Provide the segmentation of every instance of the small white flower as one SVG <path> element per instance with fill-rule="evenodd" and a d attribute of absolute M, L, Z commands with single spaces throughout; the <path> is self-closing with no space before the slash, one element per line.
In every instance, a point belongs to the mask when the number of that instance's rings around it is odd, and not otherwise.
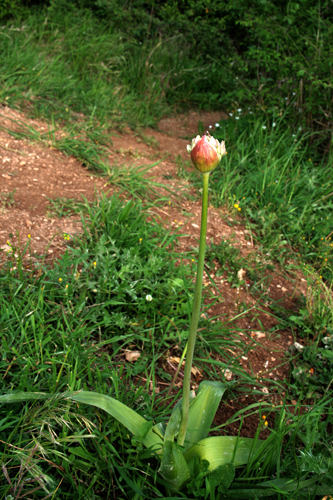
<path fill-rule="evenodd" d="M 265 131 L 266 127 L 265 124 L 264 126 L 263 124 L 262 129 L 264 129 Z"/>
<path fill-rule="evenodd" d="M 242 110 L 240 107 L 239 109 L 236 110 L 240 113 Z"/>
<path fill-rule="evenodd" d="M 233 113 L 229 113 L 230 116 L 233 116 Z"/>
<path fill-rule="evenodd" d="M 234 118 L 237 120 L 240 118 L 237 116 Z"/>
<path fill-rule="evenodd" d="M 276 125 L 275 121 L 274 123 L 273 121 L 272 127 L 275 127 Z"/>
<path fill-rule="evenodd" d="M 250 110 L 249 114 L 253 114 L 252 110 L 251 112 Z"/>
<path fill-rule="evenodd" d="M 146 295 L 146 301 L 147 301 L 151 302 L 153 299 L 151 295 Z"/>
<path fill-rule="evenodd" d="M 213 128 L 212 127 L 212 125 L 209 125 L 209 129 Z"/>
<path fill-rule="evenodd" d="M 220 125 L 221 124 L 217 123 L 216 122 L 215 127 L 220 127 Z"/>

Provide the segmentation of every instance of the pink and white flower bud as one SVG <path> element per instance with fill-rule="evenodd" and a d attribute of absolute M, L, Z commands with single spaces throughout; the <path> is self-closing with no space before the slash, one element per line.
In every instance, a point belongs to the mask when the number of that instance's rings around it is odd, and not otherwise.
<path fill-rule="evenodd" d="M 221 143 L 207 132 L 202 138 L 198 135 L 196 138 L 192 139 L 191 145 L 187 145 L 187 150 L 191 155 L 191 159 L 196 169 L 203 173 L 208 173 L 212 171 L 217 167 L 220 162 L 221 158 L 226 154 L 225 142 L 221 140 Z"/>

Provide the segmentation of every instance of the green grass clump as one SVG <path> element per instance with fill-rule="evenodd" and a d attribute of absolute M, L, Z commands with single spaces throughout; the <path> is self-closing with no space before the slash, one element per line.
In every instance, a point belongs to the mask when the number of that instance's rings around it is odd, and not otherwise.
<path fill-rule="evenodd" d="M 68 11 L 66 16 L 49 17 L 46 21 L 45 12 L 37 12 L 28 17 L 23 26 L 17 21 L 1 28 L 1 40 L 2 46 L 0 61 L 2 67 L 0 100 L 11 106 L 20 105 L 26 108 L 35 116 L 44 117 L 54 116 L 55 120 L 64 124 L 76 122 L 81 123 L 85 116 L 101 124 L 107 121 L 122 128 L 125 123 L 134 127 L 138 125 L 152 126 L 164 114 L 171 109 L 164 94 L 172 73 L 182 73 L 182 66 L 186 65 L 187 54 L 174 49 L 176 41 L 172 39 L 159 42 L 147 41 L 142 45 L 134 39 L 126 37 L 114 27 L 102 23 L 96 19 L 87 11 Z"/>
<path fill-rule="evenodd" d="M 220 122 L 220 126 L 214 134 L 216 138 L 226 140 L 228 154 L 222 168 L 215 170 L 211 184 L 212 200 L 216 205 L 227 204 L 237 214 L 246 216 L 249 229 L 253 230 L 253 237 L 271 257 L 282 263 L 290 256 L 290 247 L 294 248 L 296 255 L 313 264 L 324 279 L 332 279 L 333 245 L 331 238 L 331 222 L 330 214 L 333 210 L 331 173 L 328 166 L 332 161 L 324 157 L 306 143 L 307 136 L 301 129 L 295 133 L 289 128 L 287 116 L 278 117 L 272 122 L 263 117 L 240 111 L 229 120 Z"/>
<path fill-rule="evenodd" d="M 155 223 L 147 221 L 142 204 L 131 201 L 125 204 L 115 197 L 109 200 L 102 196 L 94 206 L 85 205 L 84 233 L 80 239 L 72 239 L 66 252 L 51 268 L 44 265 L 42 260 L 35 261 L 30 273 L 22 268 L 29 257 L 29 243 L 21 254 L 13 245 L 0 271 L 0 313 L 2 352 L 0 366 L 2 394 L 12 391 L 46 391 L 54 394 L 84 388 L 112 395 L 147 416 L 153 411 L 155 398 L 148 397 L 149 383 L 154 380 L 158 359 L 167 348 L 181 341 L 179 333 L 188 323 L 188 298 L 186 294 L 178 295 L 184 288 L 187 272 L 184 266 L 174 267 L 172 256 L 173 235 L 163 230 Z M 136 486 L 145 488 L 138 475 L 133 482 L 130 478 L 141 462 L 140 449 L 133 456 L 124 451 L 132 446 L 127 432 L 111 419 L 104 419 L 101 427 L 94 412 L 82 412 L 58 403 L 56 394 L 52 400 L 31 406 L 16 404 L 8 412 L 4 406 L 0 410 L 0 434 L 5 446 L 1 462 L 5 471 L 0 487 L 3 495 L 19 491 L 26 493 L 37 487 L 34 498 L 56 491 L 64 498 L 85 498 L 90 494 L 95 498 L 105 498 L 109 491 L 117 491 L 117 498 L 127 498 L 125 491 Z M 136 363 L 125 363 L 124 350 L 140 350 L 141 356 Z M 146 385 L 136 385 L 135 378 L 138 374 L 146 380 Z M 185 288 L 191 293 L 192 286 L 189 282 Z"/>
<path fill-rule="evenodd" d="M 188 323 L 188 295 L 183 293 L 187 272 L 183 267 L 174 267 L 170 252 L 174 239 L 173 235 L 163 231 L 156 223 L 147 222 L 142 206 L 131 201 L 124 206 L 118 198 L 107 199 L 103 197 L 94 207 L 86 205 L 85 209 L 87 213 L 82 237 L 72 240 L 68 249 L 51 270 L 37 261 L 31 275 L 17 269 L 22 266 L 21 258 L 13 256 L 6 273 L 1 275 L 1 319 L 4 349 L 12 363 L 6 374 L 6 381 L 17 388 L 45 390 L 63 390 L 69 382 L 70 372 L 74 366 L 79 380 L 85 380 L 84 372 L 95 363 L 99 349 L 107 345 L 109 354 L 120 352 L 128 342 L 143 350 L 151 351 L 153 342 L 168 343 L 178 339 L 179 335 L 173 325 L 173 321 Z M 108 377 L 104 369 L 98 372 L 100 381 Z M 5 360 L 3 366 L 5 372 L 8 366 Z"/>

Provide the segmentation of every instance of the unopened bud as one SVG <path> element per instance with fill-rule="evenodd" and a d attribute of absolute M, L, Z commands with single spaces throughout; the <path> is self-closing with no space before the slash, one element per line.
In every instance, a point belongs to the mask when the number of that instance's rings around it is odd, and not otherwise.
<path fill-rule="evenodd" d="M 198 136 L 192 140 L 191 145 L 187 145 L 187 150 L 191 155 L 191 159 L 196 169 L 203 173 L 208 173 L 212 171 L 217 167 L 220 162 L 221 158 L 226 154 L 225 142 L 221 140 L 221 143 L 207 132 L 203 137 Z"/>

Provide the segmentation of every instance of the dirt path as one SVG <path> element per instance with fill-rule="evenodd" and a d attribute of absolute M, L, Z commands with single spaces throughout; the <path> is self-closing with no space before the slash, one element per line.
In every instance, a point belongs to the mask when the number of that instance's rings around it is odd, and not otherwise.
<path fill-rule="evenodd" d="M 93 200 L 97 191 L 111 194 L 116 190 L 106 179 L 93 175 L 74 158 L 66 155 L 44 143 L 31 143 L 26 140 L 13 138 L 6 129 L 14 130 L 19 122 L 27 124 L 39 132 L 48 131 L 48 125 L 37 120 L 31 120 L 19 112 L 6 107 L 0 107 L 0 248 L 6 252 L 10 244 L 23 245 L 30 241 L 32 254 L 45 254 L 50 261 L 66 249 L 66 234 L 73 235 L 81 232 L 80 215 L 58 218 L 49 214 L 48 206 L 51 202 L 47 199 L 68 198 L 81 200 L 81 194 L 89 201 Z M 112 144 L 109 148 L 109 161 L 111 165 L 118 164 L 143 166 L 161 160 L 149 173 L 155 176 L 154 181 L 165 185 L 171 192 L 161 189 L 160 195 L 165 197 L 165 203 L 150 210 L 152 216 L 181 234 L 178 239 L 179 251 L 184 252 L 195 252 L 198 242 L 201 209 L 199 201 L 191 201 L 184 195 L 193 189 L 184 178 L 179 179 L 179 164 L 190 159 L 185 147 L 189 142 L 188 137 L 193 137 L 197 134 L 199 119 L 207 130 L 221 118 L 221 113 L 192 112 L 187 115 L 162 120 L 157 130 L 146 130 L 138 135 L 129 130 L 112 136 Z M 282 380 L 288 374 L 288 366 L 283 355 L 293 341 L 291 333 L 287 331 L 278 331 L 271 335 L 266 332 L 277 324 L 269 309 L 269 300 L 279 301 L 291 309 L 300 292 L 306 293 L 305 281 L 301 276 L 297 279 L 284 275 L 278 267 L 268 273 L 267 304 L 260 304 L 260 312 L 257 307 L 258 300 L 247 287 L 248 283 L 244 274 L 245 285 L 238 287 L 229 282 L 227 272 L 218 277 L 217 266 L 209 270 L 214 282 L 206 275 L 204 279 L 207 293 L 219 300 L 210 308 L 209 314 L 225 320 L 239 316 L 242 303 L 251 310 L 231 323 L 232 327 L 239 327 L 249 334 L 243 333 L 244 339 L 254 347 L 241 362 L 244 368 L 260 377 Z M 240 221 L 235 227 L 228 221 L 229 215 L 224 209 L 209 208 L 207 244 L 226 241 L 239 249 L 242 257 L 249 260 L 263 259 L 253 241 L 249 232 Z"/>

